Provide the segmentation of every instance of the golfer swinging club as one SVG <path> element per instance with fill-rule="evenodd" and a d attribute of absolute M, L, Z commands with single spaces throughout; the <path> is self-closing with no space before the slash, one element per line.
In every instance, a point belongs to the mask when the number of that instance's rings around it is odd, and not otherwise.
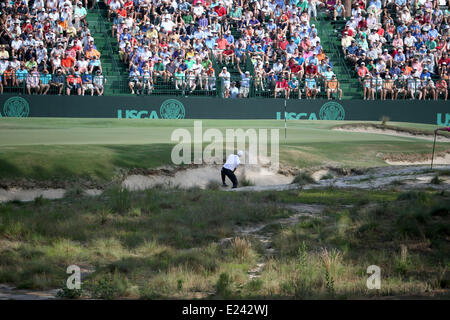
<path fill-rule="evenodd" d="M 223 186 L 228 186 L 225 182 L 225 176 L 226 176 L 231 180 L 233 184 L 233 188 L 237 188 L 238 183 L 237 178 L 234 173 L 236 169 L 239 165 L 240 164 L 240 160 L 239 158 L 243 156 L 243 151 L 239 150 L 237 153 L 237 155 L 233 154 L 229 155 L 226 162 L 223 166 L 221 170 L 221 176 L 223 184 Z"/>

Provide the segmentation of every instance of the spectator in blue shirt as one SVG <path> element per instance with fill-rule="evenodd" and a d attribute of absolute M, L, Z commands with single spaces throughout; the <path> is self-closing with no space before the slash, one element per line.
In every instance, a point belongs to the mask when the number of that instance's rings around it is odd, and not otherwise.
<path fill-rule="evenodd" d="M 46 95 L 50 87 L 50 83 L 52 78 L 52 75 L 49 74 L 47 69 L 45 68 L 40 76 L 40 85 L 39 94 Z"/>

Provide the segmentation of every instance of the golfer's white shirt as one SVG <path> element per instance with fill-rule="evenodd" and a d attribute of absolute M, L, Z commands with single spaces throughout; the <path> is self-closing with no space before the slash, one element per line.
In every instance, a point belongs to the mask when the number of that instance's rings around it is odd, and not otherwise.
<path fill-rule="evenodd" d="M 239 166 L 240 162 L 239 156 L 234 154 L 231 154 L 227 159 L 227 160 L 223 167 L 232 171 L 233 171 Z"/>

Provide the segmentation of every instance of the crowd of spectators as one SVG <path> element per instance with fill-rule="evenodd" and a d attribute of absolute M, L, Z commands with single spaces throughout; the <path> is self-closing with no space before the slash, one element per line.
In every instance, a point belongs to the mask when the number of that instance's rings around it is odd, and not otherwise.
<path fill-rule="evenodd" d="M 120 57 L 127 66 L 129 73 L 129 86 L 132 93 L 141 94 L 150 94 L 157 84 L 164 84 L 173 89 L 183 91 L 187 94 L 197 90 L 212 91 L 220 88 L 224 98 L 248 97 L 251 86 L 257 92 L 264 92 L 269 95 L 301 98 L 302 92 L 306 98 L 315 98 L 320 91 L 342 95 L 330 61 L 324 53 L 315 23 L 319 9 L 330 10 L 329 0 L 181 0 L 142 1 L 120 0 L 107 0 L 108 10 L 108 17 L 113 23 L 112 36 L 117 38 Z M 330 19 L 341 14 L 330 11 Z M 214 69 L 213 63 L 217 62 L 220 73 Z M 237 74 L 230 73 L 230 69 L 234 70 Z"/>
<path fill-rule="evenodd" d="M 28 0 L 10 1 L 1 2 L 0 29 L 0 93 L 7 89 L 13 92 L 19 92 L 24 88 L 28 94 L 53 94 L 99 95 L 103 95 L 105 79 L 102 73 L 101 56 L 95 45 L 94 39 L 91 35 L 86 18 L 88 5 L 92 6 L 96 2 L 61 0 Z"/>
<path fill-rule="evenodd" d="M 354 0 L 352 6 L 351 17 L 345 22 L 345 27 L 342 31 L 342 48 L 348 62 L 354 65 L 354 69 L 363 88 L 364 99 L 408 98 L 413 99 L 431 99 L 436 100 L 440 97 L 446 100 L 448 95 L 449 75 L 448 67 L 450 60 L 448 53 L 450 46 L 450 34 L 448 2 L 440 0 L 367 0 Z"/>

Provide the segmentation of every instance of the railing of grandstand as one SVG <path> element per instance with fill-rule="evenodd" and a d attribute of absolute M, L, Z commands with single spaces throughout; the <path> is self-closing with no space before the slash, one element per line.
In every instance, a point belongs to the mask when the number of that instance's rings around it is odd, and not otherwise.
<path fill-rule="evenodd" d="M 66 95 L 68 86 L 67 79 L 67 75 L 62 75 L 60 79 L 58 79 L 58 75 L 50 75 L 50 77 L 33 76 L 29 75 L 22 78 L 16 76 L 3 78 L 3 92 L 6 94 L 23 94 L 25 95 L 29 93 L 34 94 L 41 94 L 45 93 L 51 95 Z M 86 83 L 82 86 L 89 91 L 87 94 L 91 94 L 90 89 L 95 87 L 91 80 L 90 84 Z M 70 94 L 76 95 L 77 93 L 76 88 L 78 87 L 74 86 Z M 98 81 L 103 87 L 106 79 L 103 75 L 103 81 Z M 92 79 L 95 79 L 95 74 L 92 74 Z"/>
<path fill-rule="evenodd" d="M 230 85 L 226 84 L 221 77 L 191 80 L 181 79 L 177 81 L 172 78 L 165 79 L 160 77 L 155 77 L 151 80 L 141 78 L 136 81 L 131 81 L 120 76 L 109 76 L 103 80 L 116 83 L 113 94 L 131 94 L 130 81 L 135 94 L 146 95 L 198 96 L 219 97 L 234 83 L 240 93 L 241 79 L 239 75 L 231 75 Z M 397 80 L 390 84 L 384 80 L 370 79 L 361 84 L 365 91 L 365 97 L 370 100 L 391 99 L 393 94 L 395 99 L 425 99 L 444 98 L 446 90 L 436 84 L 411 79 L 403 81 Z M 15 77 L 3 78 L 3 88 L 5 94 L 28 94 L 27 84 L 42 85 L 41 76 L 31 80 L 29 76 L 21 80 Z M 274 98 L 275 90 L 275 83 L 262 79 L 253 78 L 250 83 L 250 90 L 248 94 L 243 90 L 244 95 L 248 97 L 265 98 Z M 59 84 L 48 80 L 49 88 L 47 94 L 52 95 L 62 94 L 67 95 L 67 77 L 65 74 Z M 305 80 L 301 79 L 298 85 L 298 89 L 290 89 L 290 99 L 298 99 L 300 93 L 302 100 L 306 98 Z M 325 85 L 325 80 L 316 80 L 318 91 L 316 99 L 327 99 L 327 91 Z M 33 88 L 30 85 L 30 94 L 40 94 L 46 91 L 45 86 L 41 88 L 37 86 Z M 92 85 L 84 83 L 80 89 L 87 89 L 84 95 L 90 95 Z M 77 88 L 75 87 L 71 89 L 71 95 L 78 95 Z M 335 91 L 330 97 L 337 99 L 339 94 Z M 285 98 L 283 92 L 276 97 Z M 339 81 L 340 87 L 347 81 Z M 51 79 L 56 79 L 54 74 Z M 95 81 L 95 75 L 91 76 Z M 450 87 L 447 81 L 447 88 Z M 91 92 L 96 96 L 96 92 Z"/>

